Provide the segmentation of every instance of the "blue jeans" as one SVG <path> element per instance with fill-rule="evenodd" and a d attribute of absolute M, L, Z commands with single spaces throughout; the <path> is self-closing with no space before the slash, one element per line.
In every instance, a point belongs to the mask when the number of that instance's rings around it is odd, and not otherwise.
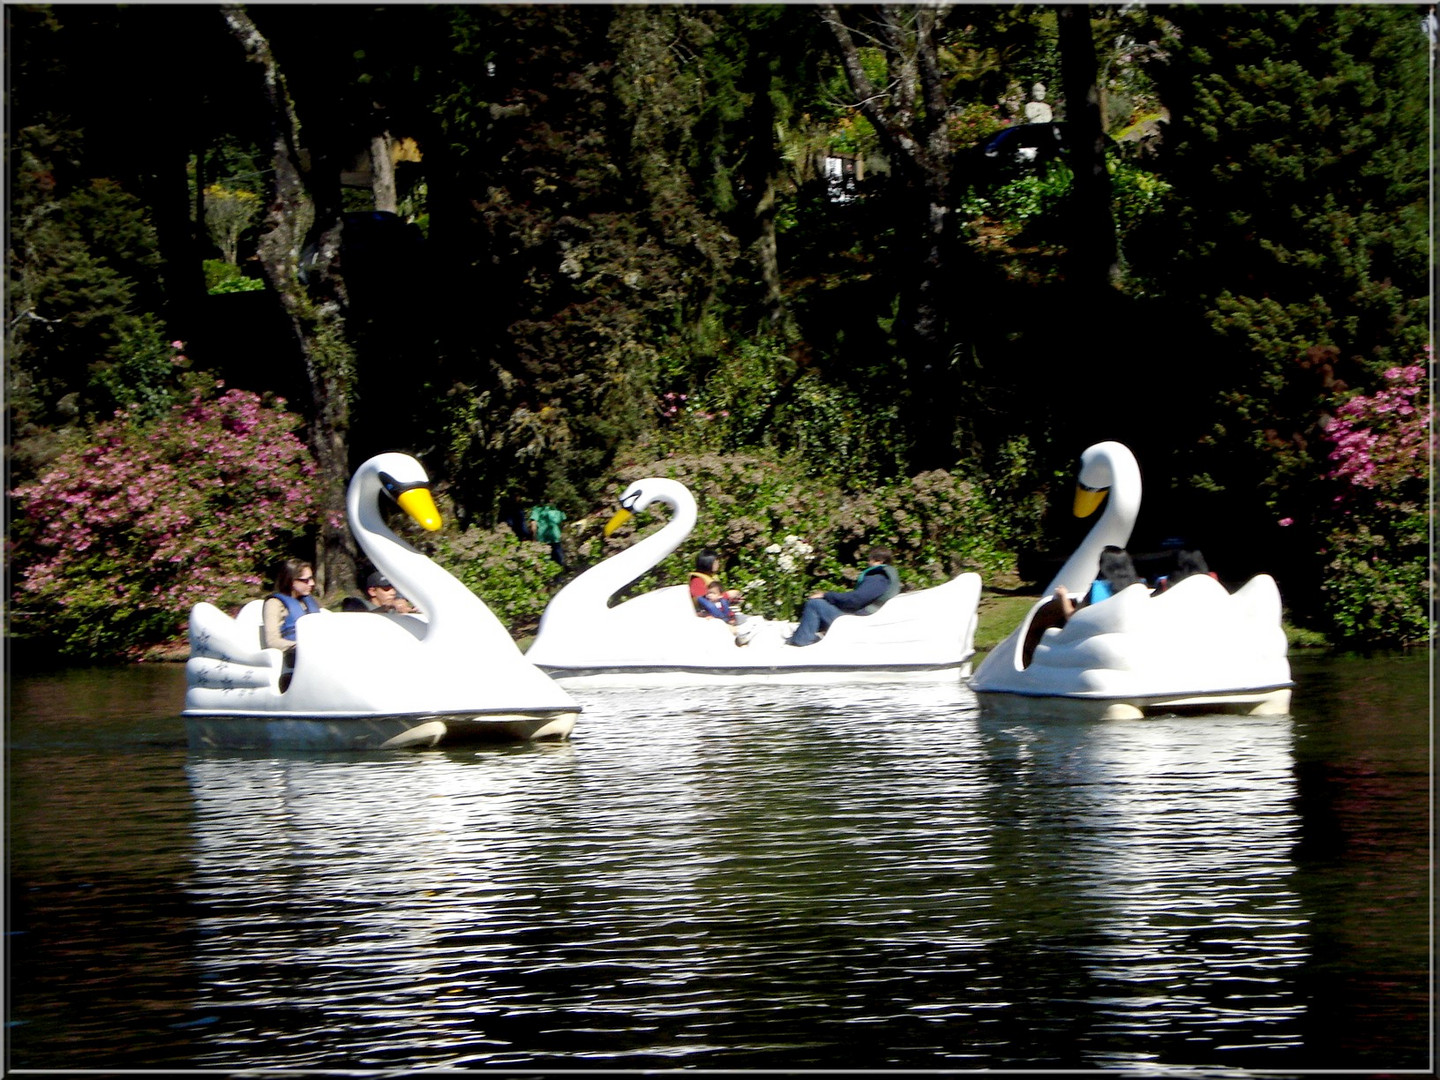
<path fill-rule="evenodd" d="M 790 644 L 797 646 L 807 646 L 817 641 L 819 632 L 825 630 L 839 617 L 848 613 L 824 598 L 809 598 L 804 605 L 799 623 L 791 638 Z"/>

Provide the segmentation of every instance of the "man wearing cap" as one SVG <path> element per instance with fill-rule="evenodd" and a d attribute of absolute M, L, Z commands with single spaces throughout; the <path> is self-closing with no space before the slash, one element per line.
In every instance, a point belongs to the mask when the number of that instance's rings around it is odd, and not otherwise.
<path fill-rule="evenodd" d="M 366 586 L 367 600 L 356 597 L 347 598 L 342 605 L 344 611 L 372 611 L 398 613 L 413 613 L 415 609 L 406 598 L 399 595 L 394 585 L 380 571 L 373 571 L 367 578 Z"/>

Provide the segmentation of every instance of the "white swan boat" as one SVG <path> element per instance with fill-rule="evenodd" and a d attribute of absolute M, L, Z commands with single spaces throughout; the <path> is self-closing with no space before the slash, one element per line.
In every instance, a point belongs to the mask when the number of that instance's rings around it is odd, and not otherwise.
<path fill-rule="evenodd" d="M 1082 456 L 1075 505 L 1076 516 L 1092 514 L 1108 491 L 1106 510 L 1013 633 L 985 657 L 970 682 L 984 710 L 1022 714 L 1118 718 L 1177 712 L 1287 714 L 1292 685 L 1278 589 L 1270 575 L 1257 575 L 1231 595 L 1216 579 L 1202 575 L 1186 578 L 1156 596 L 1141 582 L 1102 602 L 1078 609 L 1064 626 L 1045 629 L 1027 665 L 1023 650 L 1032 621 L 1061 585 L 1075 598 L 1083 596 L 1098 572 L 1100 554 L 1106 545 L 1126 547 L 1138 513 L 1141 493 L 1140 471 L 1131 450 L 1118 442 L 1104 442 L 1089 447 Z"/>
<path fill-rule="evenodd" d="M 462 741 L 558 740 L 569 737 L 581 708 L 567 692 L 528 661 L 495 615 L 464 584 L 400 538 L 383 522 L 378 499 L 391 498 L 424 527 L 432 531 L 441 525 L 422 466 L 412 456 L 391 453 L 371 458 L 358 469 L 348 489 L 347 508 L 352 531 L 370 559 L 424 613 L 420 615 L 320 612 L 297 620 L 294 671 L 282 690 L 283 652 L 261 647 L 261 600 L 251 601 L 234 619 L 210 603 L 197 603 L 191 611 L 184 716 L 192 748 L 390 749 Z"/>
<path fill-rule="evenodd" d="M 869 616 L 843 616 L 834 622 L 822 640 L 802 648 L 783 642 L 794 624 L 762 621 L 744 646 L 720 619 L 697 617 L 687 584 L 660 588 L 610 607 L 609 599 L 677 549 L 688 538 L 697 520 L 696 502 L 684 484 L 665 478 L 646 478 L 631 484 L 621 496 L 620 508 L 606 525 L 606 535 L 656 501 L 671 508 L 671 518 L 662 529 L 579 575 L 559 591 L 547 607 L 526 657 L 565 685 L 706 685 L 718 679 L 736 682 L 951 681 L 969 674 L 981 583 L 978 574 L 967 573 L 937 587 L 900 594 Z"/>

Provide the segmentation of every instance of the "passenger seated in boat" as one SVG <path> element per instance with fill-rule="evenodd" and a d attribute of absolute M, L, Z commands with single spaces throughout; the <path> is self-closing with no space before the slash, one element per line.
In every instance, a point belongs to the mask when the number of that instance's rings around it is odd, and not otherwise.
<path fill-rule="evenodd" d="M 1100 554 L 1097 577 L 1077 604 L 1063 584 L 1056 587 L 1054 596 L 1036 612 L 1030 623 L 1022 649 L 1022 666 L 1028 666 L 1040 639 L 1047 629 L 1063 627 L 1078 609 L 1104 601 L 1132 584 L 1145 581 L 1138 573 L 1128 552 L 1114 545 L 1107 545 Z"/>
<path fill-rule="evenodd" d="M 712 550 L 706 549 L 696 556 L 696 568 L 690 575 L 689 590 L 698 615 L 702 617 L 720 617 L 706 607 L 706 599 L 713 599 L 712 588 L 719 584 L 716 577 L 720 567 L 719 556 Z M 726 588 L 720 584 L 720 595 L 730 616 L 724 619 L 736 633 L 736 644 L 743 646 L 750 643 L 756 634 L 761 632 L 766 620 L 760 616 L 748 615 L 739 610 L 744 594 L 739 590 Z"/>
<path fill-rule="evenodd" d="M 1128 552 L 1114 545 L 1107 545 L 1102 551 L 1099 560 L 1098 574 L 1082 599 L 1077 603 L 1071 598 L 1063 585 L 1057 586 L 1056 595 L 1063 610 L 1062 626 L 1079 608 L 1098 603 L 1115 595 L 1130 585 L 1144 580 L 1138 573 Z"/>
<path fill-rule="evenodd" d="M 847 592 L 826 591 L 813 593 L 803 607 L 798 625 L 787 643 L 801 648 L 814 644 L 836 619 L 846 614 L 863 616 L 872 614 L 901 591 L 900 575 L 889 563 L 893 556 L 888 548 L 874 547 L 867 553 L 868 565 L 857 582 L 855 589 Z"/>
<path fill-rule="evenodd" d="M 342 602 L 342 612 L 381 612 L 407 614 L 414 614 L 416 610 L 409 601 L 398 593 L 395 586 L 378 570 L 368 576 L 366 584 L 366 598 L 348 597 Z"/>
<path fill-rule="evenodd" d="M 1168 575 L 1160 578 L 1152 595 L 1156 595 L 1167 590 L 1180 581 L 1190 576 L 1205 575 L 1218 580 L 1218 575 L 1211 571 L 1202 553 L 1193 549 L 1182 549 L 1176 554 L 1176 569 Z"/>
<path fill-rule="evenodd" d="M 699 614 L 706 614 L 701 607 L 701 601 L 707 594 L 710 584 L 715 581 L 720 568 L 720 561 L 718 556 L 713 550 L 705 549 L 697 555 L 695 564 L 696 568 L 690 575 L 689 587 L 690 593 Z M 739 590 L 724 590 L 724 597 L 733 608 L 737 607 L 743 595 Z"/>
<path fill-rule="evenodd" d="M 736 625 L 736 617 L 727 598 L 723 587 L 719 581 L 713 580 L 708 585 L 706 595 L 696 599 L 702 617 L 718 618 L 732 626 Z"/>
<path fill-rule="evenodd" d="M 262 622 L 261 639 L 262 647 L 280 649 L 284 654 L 286 668 L 293 667 L 295 640 L 295 627 L 299 618 L 322 609 L 313 595 L 315 579 L 312 564 L 290 557 L 281 566 L 276 579 L 275 590 L 262 604 Z M 288 683 L 288 676 L 282 676 L 282 692 Z"/>

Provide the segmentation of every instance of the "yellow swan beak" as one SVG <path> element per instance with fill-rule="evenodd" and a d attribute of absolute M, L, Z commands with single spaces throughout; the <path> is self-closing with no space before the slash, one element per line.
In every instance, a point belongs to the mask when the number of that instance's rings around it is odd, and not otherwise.
<path fill-rule="evenodd" d="M 1074 516 L 1081 518 L 1089 516 L 1100 506 L 1108 492 L 1108 488 L 1090 489 L 1078 485 L 1075 495 L 1073 509 Z"/>
<path fill-rule="evenodd" d="M 441 528 L 442 520 L 429 489 L 424 488 L 412 488 L 403 492 L 398 496 L 397 501 L 402 509 L 427 531 L 435 531 Z"/>
<path fill-rule="evenodd" d="M 618 510 L 606 524 L 603 530 L 603 535 L 608 538 L 613 532 L 624 524 L 633 516 L 630 511 L 623 508 Z"/>

